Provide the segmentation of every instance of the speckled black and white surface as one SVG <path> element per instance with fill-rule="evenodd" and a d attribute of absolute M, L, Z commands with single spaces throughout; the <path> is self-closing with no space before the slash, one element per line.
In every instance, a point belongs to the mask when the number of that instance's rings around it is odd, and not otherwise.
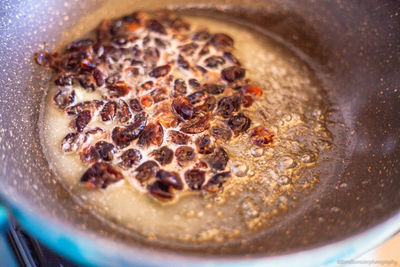
<path fill-rule="evenodd" d="M 42 49 L 52 50 L 59 44 L 59 40 L 66 40 L 88 32 L 104 17 L 122 15 L 138 9 L 153 9 L 165 6 L 179 6 L 180 1 L 122 1 L 114 5 L 101 1 L 2 0 L 0 4 L 0 193 L 3 202 L 34 215 L 44 225 L 49 225 L 48 231 L 54 233 L 53 228 L 58 230 L 59 236 L 54 236 L 51 245 L 62 239 L 94 264 L 109 263 L 118 258 L 124 263 L 155 263 L 162 259 L 164 264 L 172 264 L 176 261 L 193 260 L 187 253 L 209 253 L 215 255 L 207 259 L 225 259 L 219 254 L 226 254 L 231 260 L 248 253 L 258 258 L 311 248 L 337 241 L 371 227 L 398 213 L 400 208 L 400 42 L 400 3 L 393 1 L 269 1 L 185 1 L 193 7 L 203 3 L 205 8 L 218 2 L 220 9 L 230 16 L 241 18 L 266 28 L 298 48 L 313 59 L 325 73 L 325 86 L 344 114 L 344 123 L 348 131 L 348 144 L 352 151 L 350 160 L 343 163 L 344 170 L 322 191 L 312 208 L 303 210 L 289 225 L 283 223 L 265 236 L 251 243 L 228 247 L 221 246 L 208 250 L 192 248 L 185 252 L 184 246 L 178 249 L 158 248 L 118 231 L 94 217 L 74 202 L 51 174 L 40 145 L 38 125 L 40 107 L 49 77 L 48 72 L 33 64 L 33 53 Z M 89 16 L 94 25 L 81 24 Z M 196 260 L 207 260 L 200 257 L 194 256 Z M 104 10 L 103 5 L 111 8 Z"/>

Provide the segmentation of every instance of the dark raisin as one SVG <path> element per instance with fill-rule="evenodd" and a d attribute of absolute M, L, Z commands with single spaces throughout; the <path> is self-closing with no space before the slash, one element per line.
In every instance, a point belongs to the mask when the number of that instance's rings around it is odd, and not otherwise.
<path fill-rule="evenodd" d="M 49 67 L 51 66 L 53 61 L 55 60 L 56 56 L 57 55 L 45 52 L 38 52 L 34 54 L 34 58 L 37 64 L 41 66 Z"/>
<path fill-rule="evenodd" d="M 180 49 L 182 53 L 189 56 L 193 55 L 193 54 L 198 47 L 198 44 L 197 44 L 193 42 L 189 43 L 188 43 L 184 45 L 179 46 L 178 49 Z"/>
<path fill-rule="evenodd" d="M 157 161 L 162 165 L 165 165 L 171 163 L 174 155 L 174 152 L 166 146 L 164 146 L 160 148 L 151 152 L 150 155 Z"/>
<path fill-rule="evenodd" d="M 144 37 L 142 41 L 143 46 L 147 46 L 147 45 L 151 40 L 149 35 L 148 35 Z"/>
<path fill-rule="evenodd" d="M 195 163 L 193 167 L 196 169 L 207 169 L 208 167 L 207 163 L 203 161 L 200 161 L 196 163 L 196 165 Z"/>
<path fill-rule="evenodd" d="M 210 154 L 214 151 L 214 147 L 212 143 L 211 139 L 209 135 L 202 135 L 204 136 L 199 136 L 195 141 L 196 146 L 198 153 L 203 154 Z"/>
<path fill-rule="evenodd" d="M 205 96 L 205 92 L 203 91 L 197 91 L 187 96 L 186 98 L 193 104 L 199 103 L 203 98 Z"/>
<path fill-rule="evenodd" d="M 139 150 L 135 149 L 129 149 L 125 151 L 124 151 L 122 155 L 120 157 L 121 161 L 119 164 L 122 168 L 127 169 L 131 168 L 134 165 L 138 163 L 139 163 L 142 158 L 142 156 Z"/>
<path fill-rule="evenodd" d="M 235 105 L 232 98 L 230 97 L 224 97 L 219 100 L 217 110 L 217 114 L 223 117 L 224 118 L 230 118 L 235 110 Z"/>
<path fill-rule="evenodd" d="M 104 85 L 105 82 L 103 73 L 98 69 L 95 69 L 93 72 L 93 76 L 96 82 L 97 86 L 101 86 Z"/>
<path fill-rule="evenodd" d="M 106 103 L 100 113 L 103 122 L 104 121 L 109 121 L 114 119 L 116 112 L 117 107 L 117 103 L 112 101 Z"/>
<path fill-rule="evenodd" d="M 119 82 L 120 76 L 121 75 L 115 74 L 113 75 L 112 75 L 108 77 L 105 79 L 105 83 L 108 85 L 114 85 L 118 80 Z"/>
<path fill-rule="evenodd" d="M 82 142 L 82 139 L 79 133 L 68 133 L 64 138 L 61 143 L 61 150 L 64 152 L 72 152 L 77 151 L 80 146 Z"/>
<path fill-rule="evenodd" d="M 224 56 L 223 54 L 224 58 L 225 58 L 230 62 L 235 65 L 240 66 L 241 66 L 241 64 L 239 60 L 230 52 L 224 52 Z"/>
<path fill-rule="evenodd" d="M 55 84 L 59 86 L 63 86 L 72 85 L 74 81 L 77 78 L 73 75 L 69 75 L 69 74 L 62 73 L 54 80 Z"/>
<path fill-rule="evenodd" d="M 151 107 L 154 102 L 154 100 L 152 96 L 150 95 L 145 95 L 141 97 L 140 102 L 141 106 L 146 107 L 144 108 Z"/>
<path fill-rule="evenodd" d="M 208 55 L 206 54 L 210 53 L 210 46 L 207 42 L 206 44 L 204 44 L 202 48 L 200 50 L 199 55 L 201 56 Z"/>
<path fill-rule="evenodd" d="M 150 90 L 153 86 L 154 85 L 153 81 L 148 81 L 144 83 L 141 85 L 141 89 L 142 88 L 146 90 Z"/>
<path fill-rule="evenodd" d="M 174 172 L 171 172 L 160 169 L 156 174 L 156 178 L 159 180 L 165 185 L 172 187 L 175 189 L 179 190 L 183 189 L 183 184 L 181 179 L 178 173 Z"/>
<path fill-rule="evenodd" d="M 177 18 L 173 20 L 170 25 L 171 25 L 171 28 L 177 31 L 188 30 L 190 30 L 190 24 L 186 22 L 179 18 Z"/>
<path fill-rule="evenodd" d="M 195 158 L 196 154 L 193 148 L 189 146 L 181 146 L 177 148 L 175 152 L 175 156 L 180 166 L 184 166 L 189 162 L 193 161 Z"/>
<path fill-rule="evenodd" d="M 207 93 L 216 95 L 219 94 L 223 93 L 225 89 L 225 86 L 223 85 L 212 83 L 205 83 L 201 88 L 208 92 Z"/>
<path fill-rule="evenodd" d="M 85 140 L 88 140 L 86 139 L 93 137 L 91 136 L 101 135 L 105 133 L 106 132 L 102 129 L 98 127 L 96 127 L 94 128 L 89 130 L 85 132 Z"/>
<path fill-rule="evenodd" d="M 208 31 L 204 30 L 196 32 L 195 32 L 192 37 L 192 40 L 205 41 L 209 39 L 211 35 Z"/>
<path fill-rule="evenodd" d="M 181 145 L 185 145 L 189 142 L 190 138 L 189 136 L 181 132 L 174 130 L 170 130 L 169 133 L 170 141 L 175 144 Z"/>
<path fill-rule="evenodd" d="M 208 96 L 204 99 L 203 103 L 195 108 L 195 112 L 211 112 L 215 109 L 216 105 L 216 98 L 213 96 Z"/>
<path fill-rule="evenodd" d="M 217 34 L 213 34 L 210 40 L 211 45 L 213 45 L 216 49 L 224 51 L 228 51 L 228 52 L 232 50 L 234 44 L 234 40 L 229 36 L 223 33 L 215 33 Z"/>
<path fill-rule="evenodd" d="M 221 71 L 221 77 L 225 80 L 229 82 L 233 82 L 240 79 L 244 78 L 246 73 L 244 68 L 243 68 L 236 66 L 232 66 L 226 68 Z"/>
<path fill-rule="evenodd" d="M 57 91 L 53 99 L 53 101 L 56 105 L 62 109 L 63 109 L 68 106 L 73 104 L 75 101 L 75 91 L 71 89 L 63 88 Z"/>
<path fill-rule="evenodd" d="M 110 92 L 110 96 L 113 97 L 121 97 L 126 95 L 133 89 L 129 86 L 123 81 L 118 81 L 113 85 L 106 86 L 108 87 L 107 88 Z"/>
<path fill-rule="evenodd" d="M 112 132 L 112 139 L 115 144 L 120 148 L 122 148 L 126 147 L 134 140 L 139 137 L 140 134 L 143 130 L 144 129 L 147 122 L 147 118 L 142 114 L 140 113 L 135 116 L 135 122 L 126 127 L 115 127 Z"/>
<path fill-rule="evenodd" d="M 195 134 L 203 132 L 207 130 L 210 126 L 210 115 L 211 114 L 207 113 L 206 114 L 202 114 L 197 116 L 193 119 L 183 124 L 180 130 L 185 133 L 190 134 Z"/>
<path fill-rule="evenodd" d="M 132 63 L 130 64 L 134 66 L 143 65 L 143 61 L 138 60 L 134 59 L 133 59 L 130 61 Z"/>
<path fill-rule="evenodd" d="M 102 159 L 106 161 L 111 161 L 113 158 L 113 154 L 115 153 L 114 149 L 114 145 L 105 141 L 100 141 L 95 144 L 95 148 L 99 154 Z"/>
<path fill-rule="evenodd" d="M 171 68 L 172 67 L 168 64 L 154 68 L 149 74 L 149 76 L 152 77 L 157 78 L 165 76 L 170 72 Z"/>
<path fill-rule="evenodd" d="M 189 100 L 185 97 L 179 97 L 173 99 L 172 106 L 176 113 L 184 120 L 190 120 L 193 116 L 193 112 L 194 110 L 193 106 Z"/>
<path fill-rule="evenodd" d="M 223 57 L 219 56 L 211 56 L 206 59 L 205 60 L 206 66 L 209 68 L 215 68 L 221 65 L 225 64 L 225 59 Z"/>
<path fill-rule="evenodd" d="M 247 95 L 242 95 L 241 98 L 241 104 L 245 107 L 249 107 L 251 106 L 253 102 L 253 98 L 251 96 Z"/>
<path fill-rule="evenodd" d="M 211 155 L 208 161 L 209 165 L 213 168 L 217 170 L 222 170 L 226 167 L 228 160 L 229 162 L 229 157 L 225 150 L 222 148 L 218 148 L 215 153 Z"/>
<path fill-rule="evenodd" d="M 148 189 L 151 195 L 160 200 L 168 200 L 173 198 L 174 197 L 173 193 L 169 191 L 169 186 L 164 184 L 160 181 L 156 181 L 148 187 Z"/>
<path fill-rule="evenodd" d="M 228 124 L 230 128 L 231 128 L 235 135 L 239 134 L 239 133 L 247 131 L 249 129 L 251 122 L 250 118 L 249 118 L 242 113 L 238 113 L 238 114 L 229 119 Z"/>
<path fill-rule="evenodd" d="M 129 102 L 129 104 L 131 108 L 134 112 L 138 112 L 143 110 L 143 109 L 140 104 L 139 100 L 136 98 L 132 99 Z"/>
<path fill-rule="evenodd" d="M 88 188 L 95 189 L 105 188 L 111 184 L 115 183 L 123 179 L 123 175 L 109 164 L 101 162 L 97 162 L 90 167 L 81 177 L 80 181 L 84 183 Z"/>
<path fill-rule="evenodd" d="M 185 81 L 182 79 L 176 79 L 174 82 L 174 86 L 173 97 L 182 96 L 186 95 L 187 91 L 187 87 Z"/>
<path fill-rule="evenodd" d="M 135 173 L 136 173 L 135 177 L 138 181 L 143 182 L 147 181 L 152 178 L 154 178 L 156 174 L 159 169 L 159 165 L 154 161 L 147 161 L 143 163 L 135 169 Z"/>
<path fill-rule="evenodd" d="M 193 88 L 195 90 L 196 90 L 200 89 L 201 85 L 199 81 L 195 79 L 189 79 L 189 81 L 188 82 L 192 89 Z"/>
<path fill-rule="evenodd" d="M 159 122 L 155 123 L 151 123 L 146 126 L 141 133 L 138 140 L 137 144 L 142 147 L 147 147 L 151 144 L 152 145 L 160 146 L 161 145 L 163 141 L 163 137 L 164 133 L 163 128 Z"/>
<path fill-rule="evenodd" d="M 85 128 L 90 121 L 92 117 L 91 113 L 89 110 L 85 110 L 81 112 L 80 112 L 76 118 L 75 121 L 75 125 L 78 132 L 82 132 L 84 128 Z"/>
<path fill-rule="evenodd" d="M 154 19 L 151 19 L 146 22 L 146 27 L 148 30 L 162 34 L 166 34 L 166 31 L 164 27 L 161 23 Z"/>
<path fill-rule="evenodd" d="M 83 111 L 84 110 L 91 110 L 93 111 L 99 109 L 104 103 L 103 101 L 95 100 L 91 101 L 86 101 L 76 104 L 77 105 L 67 107 L 65 110 L 68 116 L 69 115 L 76 115 Z"/>
<path fill-rule="evenodd" d="M 257 126 L 252 129 L 250 133 L 250 139 L 254 145 L 255 145 L 259 147 L 265 147 L 272 143 L 273 141 L 273 134 L 266 128 L 262 126 Z"/>
<path fill-rule="evenodd" d="M 90 91 L 94 91 L 96 88 L 97 87 L 96 82 L 93 76 L 86 74 L 88 75 L 83 75 L 79 77 L 79 82 L 81 86 L 85 89 L 89 90 Z"/>
<path fill-rule="evenodd" d="M 197 169 L 193 169 L 185 172 L 184 177 L 186 182 L 188 186 L 191 190 L 200 190 L 205 180 L 205 171 L 202 171 Z"/>
<path fill-rule="evenodd" d="M 90 145 L 86 147 L 79 153 L 81 161 L 85 164 L 90 164 L 101 161 L 101 157 L 97 149 L 94 147 Z"/>
<path fill-rule="evenodd" d="M 203 67 L 199 65 L 196 65 L 196 67 L 201 73 L 206 74 L 208 71 Z"/>
<path fill-rule="evenodd" d="M 231 177 L 231 173 L 228 171 L 226 172 L 221 172 L 216 174 L 212 176 L 208 182 L 203 187 L 204 190 L 211 193 L 215 193 L 218 192 L 225 182 Z"/>
<path fill-rule="evenodd" d="M 232 136 L 232 132 L 231 131 L 228 127 L 224 126 L 214 126 L 210 129 L 210 133 L 213 137 L 222 141 L 228 141 L 230 140 Z"/>
<path fill-rule="evenodd" d="M 188 61 L 181 55 L 179 55 L 178 58 L 177 62 L 178 66 L 182 68 L 183 69 L 188 70 L 190 65 Z"/>

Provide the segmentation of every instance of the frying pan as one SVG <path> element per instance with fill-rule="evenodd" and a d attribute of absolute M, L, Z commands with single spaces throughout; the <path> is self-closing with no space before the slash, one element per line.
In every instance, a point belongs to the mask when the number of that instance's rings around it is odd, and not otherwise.
<path fill-rule="evenodd" d="M 206 0 L 186 1 L 118 1 L 114 4 L 101 0 L 78 1 L 34 0 L 2 0 L 0 6 L 0 200 L 27 230 L 57 252 L 85 265 L 156 265 L 219 264 L 274 265 L 279 264 L 311 266 L 317 264 L 327 264 L 358 255 L 388 238 L 400 229 L 400 177 L 399 172 L 400 144 L 400 1 L 307 1 Z M 53 50 L 63 41 L 70 41 L 90 31 L 105 17 L 117 17 L 136 10 L 151 10 L 151 9 L 184 7 L 196 10 L 212 9 L 221 16 L 240 19 L 266 29 L 278 39 L 285 41 L 312 59 L 324 75 L 323 82 L 329 98 L 335 101 L 342 115 L 341 122 L 347 130 L 339 137 L 345 141 L 347 156 L 321 180 L 321 186 L 310 199 L 310 203 L 301 208 L 288 220 L 277 223 L 271 230 L 247 243 L 206 248 L 156 246 L 139 240 L 116 229 L 99 219 L 77 204 L 57 181 L 49 167 L 41 148 L 38 128 L 39 112 L 50 74 L 33 63 L 32 56 L 38 50 Z"/>

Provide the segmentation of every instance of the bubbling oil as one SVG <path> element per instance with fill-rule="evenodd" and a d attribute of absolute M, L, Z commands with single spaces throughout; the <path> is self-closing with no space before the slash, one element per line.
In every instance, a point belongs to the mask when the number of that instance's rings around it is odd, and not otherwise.
<path fill-rule="evenodd" d="M 85 206 L 92 212 L 125 230 L 140 234 L 151 240 L 171 240 L 208 243 L 233 241 L 254 236 L 273 225 L 286 213 L 292 212 L 300 201 L 296 193 L 316 187 L 319 182 L 319 167 L 322 161 L 328 161 L 335 156 L 333 135 L 328 125 L 329 113 L 329 103 L 320 84 L 307 64 L 301 60 L 294 53 L 262 33 L 242 25 L 213 18 L 187 16 L 183 18 L 192 24 L 192 29 L 207 27 L 210 32 L 223 32 L 233 37 L 235 41 L 235 54 L 247 70 L 247 76 L 263 90 L 263 97 L 250 107 L 243 110 L 252 120 L 252 126 L 261 125 L 266 126 L 274 135 L 274 142 L 270 147 L 260 148 L 253 145 L 247 133 L 233 139 L 224 145 L 230 159 L 228 165 L 233 174 L 232 180 L 225 184 L 223 190 L 215 194 L 193 194 L 182 197 L 174 204 L 163 204 L 136 190 L 127 180 L 110 186 L 104 190 L 89 190 L 80 184 L 79 179 L 87 168 L 80 161 L 78 155 L 64 154 L 60 148 L 61 139 L 70 132 L 66 116 L 52 104 L 51 100 L 55 93 L 56 88 L 50 87 L 43 110 L 42 137 L 46 154 L 50 164 L 62 184 Z M 75 88 L 77 100 L 81 101 L 99 97 L 80 88 Z"/>

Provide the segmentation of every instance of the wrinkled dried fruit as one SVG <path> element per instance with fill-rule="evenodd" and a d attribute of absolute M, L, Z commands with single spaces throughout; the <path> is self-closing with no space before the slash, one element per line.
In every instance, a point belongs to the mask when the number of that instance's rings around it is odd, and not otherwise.
<path fill-rule="evenodd" d="M 231 173 L 228 171 L 226 172 L 224 172 L 218 173 L 212 176 L 208 182 L 203 187 L 203 189 L 207 191 L 207 192 L 214 193 L 218 192 L 224 183 L 231 177 Z"/>
<path fill-rule="evenodd" d="M 234 65 L 241 66 L 241 64 L 239 60 L 230 52 L 224 52 L 224 56 L 223 54 L 224 58 L 225 58 L 230 62 L 234 64 Z"/>
<path fill-rule="evenodd" d="M 195 111 L 196 113 L 201 112 L 211 112 L 215 109 L 216 105 L 216 98 L 213 96 L 208 96 L 204 99 L 203 103 L 199 106 L 195 107 Z"/>
<path fill-rule="evenodd" d="M 81 161 L 85 164 L 90 164 L 101 161 L 101 157 L 97 149 L 94 147 L 90 145 L 86 147 L 79 153 Z"/>
<path fill-rule="evenodd" d="M 148 189 L 151 195 L 160 200 L 168 200 L 173 198 L 174 196 L 172 192 L 169 192 L 169 186 L 168 186 L 164 184 L 160 181 L 156 181 L 148 187 Z"/>
<path fill-rule="evenodd" d="M 90 167 L 82 176 L 80 180 L 81 182 L 85 183 L 86 186 L 91 189 L 98 189 L 102 188 L 104 189 L 111 184 L 115 183 L 123 179 L 123 175 L 118 171 L 111 166 L 110 164 L 101 162 L 97 162 Z"/>
<path fill-rule="evenodd" d="M 216 49 L 224 51 L 228 51 L 228 52 L 232 50 L 234 42 L 232 38 L 226 34 L 222 33 L 217 33 L 213 35 L 212 36 L 210 42 Z"/>
<path fill-rule="evenodd" d="M 211 139 L 209 135 L 202 135 L 204 136 L 199 136 L 195 141 L 196 146 L 198 153 L 203 154 L 210 154 L 214 151 L 214 147 L 212 143 Z"/>
<path fill-rule="evenodd" d="M 161 23 L 154 19 L 151 19 L 146 22 L 146 26 L 148 30 L 162 34 L 166 34 L 166 32 L 165 28 Z"/>
<path fill-rule="evenodd" d="M 211 36 L 211 35 L 208 31 L 204 30 L 200 30 L 202 31 L 195 32 L 193 35 L 192 40 L 204 41 L 208 40 Z"/>
<path fill-rule="evenodd" d="M 165 100 L 168 97 L 166 89 L 163 87 L 159 87 L 150 92 L 150 95 L 153 97 L 154 103 L 158 103 Z"/>
<path fill-rule="evenodd" d="M 82 142 L 82 139 L 79 133 L 68 133 L 64 138 L 61 143 L 61 150 L 64 152 L 72 152 L 77 151 L 80 146 Z"/>
<path fill-rule="evenodd" d="M 226 86 L 213 83 L 207 83 L 202 86 L 202 87 L 207 93 L 216 95 L 219 94 L 223 93 L 225 89 L 225 87 Z"/>
<path fill-rule="evenodd" d="M 150 95 L 145 95 L 141 97 L 140 102 L 141 105 L 146 108 L 149 107 L 151 107 L 154 102 L 153 97 Z"/>
<path fill-rule="evenodd" d="M 210 156 L 208 160 L 209 165 L 213 168 L 217 170 L 222 170 L 226 167 L 228 160 L 229 162 L 229 157 L 225 150 L 222 148 L 220 148 L 216 150 L 215 153 Z"/>
<path fill-rule="evenodd" d="M 225 64 L 225 59 L 223 57 L 219 56 L 210 56 L 212 57 L 208 57 L 205 61 L 207 67 L 210 68 L 215 68 L 221 65 Z"/>
<path fill-rule="evenodd" d="M 250 139 L 255 146 L 262 147 L 262 148 L 267 146 L 273 142 L 273 135 L 272 133 L 268 131 L 268 129 L 262 126 L 257 126 L 252 129 L 250 133 Z"/>
<path fill-rule="evenodd" d="M 172 187 L 175 189 L 179 190 L 183 189 L 183 184 L 181 179 L 178 173 L 174 172 L 171 172 L 160 169 L 156 174 L 156 178 L 159 180 L 165 185 Z"/>
<path fill-rule="evenodd" d="M 182 96 L 186 95 L 187 91 L 187 87 L 185 81 L 182 79 L 176 79 L 174 82 L 174 87 L 173 96 L 175 97 Z"/>
<path fill-rule="evenodd" d="M 146 90 L 150 90 L 153 86 L 154 85 L 153 81 L 148 81 L 144 83 L 141 85 L 142 88 Z"/>
<path fill-rule="evenodd" d="M 234 102 L 234 98 L 230 97 L 224 97 L 219 100 L 217 110 L 217 114 L 223 117 L 224 118 L 229 118 L 232 116 L 233 112 L 238 110 L 237 103 Z"/>
<path fill-rule="evenodd" d="M 177 62 L 178 66 L 182 68 L 183 69 L 188 70 L 190 66 L 189 62 L 181 55 L 179 55 L 178 58 Z"/>
<path fill-rule="evenodd" d="M 195 134 L 203 132 L 209 128 L 210 126 L 210 114 L 208 113 L 204 114 L 201 114 L 199 115 L 195 118 L 183 124 L 180 130 L 185 133 L 190 134 Z"/>
<path fill-rule="evenodd" d="M 203 98 L 205 96 L 205 92 L 203 91 L 197 91 L 193 93 L 188 95 L 186 98 L 190 101 L 193 105 L 200 102 Z"/>
<path fill-rule="evenodd" d="M 114 119 L 116 112 L 117 107 L 117 103 L 112 101 L 106 103 L 100 113 L 103 122 L 104 121 L 109 121 Z"/>
<path fill-rule="evenodd" d="M 113 154 L 115 153 L 114 149 L 114 145 L 105 141 L 100 141 L 96 143 L 94 147 L 96 149 L 100 156 L 100 158 L 106 161 L 111 161 L 113 158 Z"/>
<path fill-rule="evenodd" d="M 150 180 L 150 179 L 155 177 L 156 174 L 159 169 L 159 165 L 154 161 L 147 161 L 143 163 L 135 169 L 135 174 L 136 172 L 135 178 L 142 183 L 143 182 Z"/>
<path fill-rule="evenodd" d="M 190 138 L 189 136 L 181 132 L 173 130 L 172 129 L 169 133 L 170 141 L 175 144 L 181 145 L 185 145 L 189 142 Z"/>
<path fill-rule="evenodd" d="M 178 49 L 180 49 L 180 51 L 184 54 L 189 56 L 193 55 L 193 54 L 198 47 L 198 44 L 197 44 L 193 42 L 189 43 L 188 43 L 184 45 L 179 46 Z"/>
<path fill-rule="evenodd" d="M 196 155 L 194 150 L 192 147 L 186 146 L 181 146 L 177 148 L 175 152 L 175 156 L 180 166 L 184 166 L 189 162 L 193 161 L 194 160 Z"/>
<path fill-rule="evenodd" d="M 190 120 L 193 116 L 194 112 L 194 108 L 190 101 L 185 97 L 179 97 L 173 99 L 172 106 L 176 113 L 184 120 Z"/>
<path fill-rule="evenodd" d="M 126 127 L 115 127 L 112 132 L 112 139 L 115 144 L 120 148 L 122 148 L 126 147 L 134 140 L 139 137 L 139 136 L 145 127 L 146 123 L 147 123 L 147 119 L 145 115 L 141 113 L 137 114 L 134 118 L 135 122 Z"/>
<path fill-rule="evenodd" d="M 200 89 L 201 85 L 199 81 L 195 79 L 189 79 L 189 81 L 188 82 L 191 87 L 195 90 L 196 90 Z"/>
<path fill-rule="evenodd" d="M 71 89 L 66 88 L 62 88 L 57 91 L 53 99 L 54 104 L 58 106 L 59 108 L 63 109 L 68 106 L 73 104 L 75 101 L 75 91 Z"/>
<path fill-rule="evenodd" d="M 210 134 L 215 138 L 225 142 L 230 140 L 232 136 L 232 132 L 231 131 L 228 127 L 224 126 L 220 125 L 222 126 L 213 126 L 210 130 Z"/>
<path fill-rule="evenodd" d="M 193 190 L 200 190 L 205 180 L 205 171 L 203 171 L 196 169 L 185 171 L 184 178 L 189 188 Z"/>
<path fill-rule="evenodd" d="M 121 97 L 127 95 L 132 89 L 131 87 L 127 85 L 124 81 L 117 81 L 115 84 L 107 86 L 107 90 L 108 88 L 110 92 L 110 97 Z"/>
<path fill-rule="evenodd" d="M 164 112 L 157 118 L 160 123 L 166 128 L 176 127 L 178 123 L 178 117 L 174 113 L 170 111 L 165 111 L 167 112 Z"/>
<path fill-rule="evenodd" d="M 135 99 L 131 99 L 129 102 L 129 104 L 131 108 L 134 112 L 138 112 L 143 110 L 143 108 L 142 108 L 138 99 L 134 98 Z"/>
<path fill-rule="evenodd" d="M 151 123 L 146 126 L 141 133 L 139 137 L 139 139 L 137 143 L 138 145 L 143 147 L 147 147 L 150 145 L 154 145 L 159 146 L 161 145 L 163 141 L 163 137 L 164 133 L 163 128 L 159 122 L 155 123 Z"/>
<path fill-rule="evenodd" d="M 249 118 L 242 113 L 238 113 L 238 114 L 232 117 L 228 122 L 228 126 L 231 128 L 235 135 L 239 135 L 238 134 L 246 131 L 249 129 L 251 122 L 250 118 Z"/>
<path fill-rule="evenodd" d="M 246 86 L 242 86 L 240 90 L 241 94 L 245 96 L 250 96 L 254 98 L 257 98 L 262 96 L 262 91 L 259 87 L 251 85 L 244 85 Z"/>
<path fill-rule="evenodd" d="M 95 69 L 93 72 L 93 76 L 96 82 L 97 87 L 98 86 L 100 86 L 104 85 L 105 81 L 103 73 L 98 69 Z"/>
<path fill-rule="evenodd" d="M 246 73 L 244 68 L 242 68 L 238 66 L 233 66 L 225 68 L 221 72 L 221 77 L 225 80 L 229 82 L 233 82 L 240 79 L 244 78 Z"/>
<path fill-rule="evenodd" d="M 83 110 L 83 111 L 79 113 L 75 120 L 75 125 L 78 132 L 82 132 L 87 125 L 90 121 L 92 117 L 91 114 L 92 113 L 88 110 Z"/>
<path fill-rule="evenodd" d="M 171 149 L 166 146 L 164 146 L 160 148 L 151 152 L 150 155 L 157 161 L 162 165 L 165 165 L 171 163 L 174 155 L 174 153 Z"/>
<path fill-rule="evenodd" d="M 139 150 L 135 149 L 129 149 L 125 151 L 124 151 L 120 158 L 121 160 L 121 162 L 119 164 L 122 168 L 127 169 L 131 168 L 134 165 L 140 162 L 142 158 L 142 156 Z"/>
<path fill-rule="evenodd" d="M 165 76 L 170 72 L 171 68 L 172 67 L 168 64 L 167 64 L 165 65 L 164 65 L 154 68 L 149 74 L 150 77 L 157 78 Z"/>
<path fill-rule="evenodd" d="M 249 107 L 251 106 L 253 102 L 253 98 L 251 96 L 247 95 L 242 95 L 241 98 L 241 104 L 245 107 Z"/>

